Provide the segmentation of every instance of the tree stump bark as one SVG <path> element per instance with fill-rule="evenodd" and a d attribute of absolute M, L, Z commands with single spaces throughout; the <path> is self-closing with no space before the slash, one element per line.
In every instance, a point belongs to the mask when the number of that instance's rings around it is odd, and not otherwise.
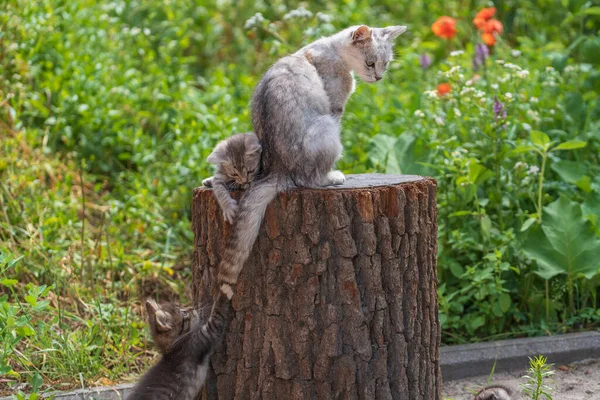
<path fill-rule="evenodd" d="M 369 174 L 349 176 L 344 186 L 315 189 L 299 189 L 280 194 L 268 207 L 257 241 L 239 279 L 233 300 L 234 317 L 227 330 L 225 339 L 212 358 L 212 366 L 203 395 L 204 399 L 427 399 L 441 399 L 441 384 L 436 266 L 437 236 L 436 184 L 435 180 L 414 176 Z M 219 261 L 232 227 L 223 221 L 220 209 L 210 189 L 198 188 L 193 192 L 192 221 L 195 238 L 193 277 L 195 303 L 198 307 L 211 303 Z"/>

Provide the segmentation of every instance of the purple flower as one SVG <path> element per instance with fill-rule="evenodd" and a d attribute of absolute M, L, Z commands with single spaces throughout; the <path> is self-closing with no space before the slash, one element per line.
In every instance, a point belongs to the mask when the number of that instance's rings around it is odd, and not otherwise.
<path fill-rule="evenodd" d="M 505 119 L 507 118 L 507 112 L 505 107 L 503 103 L 499 101 L 498 97 L 494 95 L 493 113 L 494 111 L 494 119 L 497 120 L 498 118 Z"/>
<path fill-rule="evenodd" d="M 421 68 L 425 70 L 429 68 L 429 67 L 432 63 L 432 59 L 431 58 L 428 54 L 424 53 L 420 56 L 419 61 Z"/>
<path fill-rule="evenodd" d="M 472 62 L 473 67 L 476 72 L 480 67 L 484 65 L 486 59 L 488 58 L 489 54 L 489 50 L 487 46 L 484 44 L 480 43 L 476 45 L 475 51 L 475 55 Z"/>

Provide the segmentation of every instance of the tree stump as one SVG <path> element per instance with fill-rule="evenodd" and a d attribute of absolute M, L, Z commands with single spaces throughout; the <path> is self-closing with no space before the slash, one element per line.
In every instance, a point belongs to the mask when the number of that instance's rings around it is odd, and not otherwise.
<path fill-rule="evenodd" d="M 436 184 L 435 180 L 414 176 L 369 174 L 348 176 L 345 185 L 320 189 L 298 189 L 279 195 L 268 207 L 257 240 L 240 276 L 232 303 L 235 313 L 222 344 L 213 356 L 211 371 L 202 397 L 206 399 L 402 399 L 441 399 L 441 384 L 436 266 L 437 235 Z M 198 188 L 193 192 L 192 221 L 195 238 L 193 277 L 195 303 L 198 307 L 211 303 L 219 261 L 232 227 L 224 221 L 218 205 L 210 189 Z"/>

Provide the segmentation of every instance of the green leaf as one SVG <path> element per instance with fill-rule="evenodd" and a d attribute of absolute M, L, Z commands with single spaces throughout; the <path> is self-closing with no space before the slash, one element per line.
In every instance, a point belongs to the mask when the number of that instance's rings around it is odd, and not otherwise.
<path fill-rule="evenodd" d="M 553 148 L 552 151 L 559 150 L 569 150 L 582 148 L 586 146 L 588 142 L 577 140 L 569 140 L 571 141 L 564 142 Z"/>
<path fill-rule="evenodd" d="M 566 160 L 559 160 L 551 165 L 552 170 L 553 170 L 565 181 L 569 183 L 575 184 L 579 180 L 588 173 L 586 165 L 582 163 Z"/>
<path fill-rule="evenodd" d="M 502 293 L 499 297 L 499 303 L 502 310 L 505 314 L 510 309 L 511 301 L 510 296 L 506 293 Z"/>
<path fill-rule="evenodd" d="M 468 169 L 468 178 L 470 182 L 479 185 L 486 181 L 488 179 L 493 176 L 493 172 L 477 162 L 474 158 L 469 162 Z"/>
<path fill-rule="evenodd" d="M 383 134 L 379 134 L 370 139 L 369 145 L 368 156 L 370 162 L 376 167 L 382 168 L 383 172 L 393 174 L 402 172 L 394 151 L 392 151 L 397 140 L 397 138 Z"/>
<path fill-rule="evenodd" d="M 426 147 L 427 143 L 423 139 L 411 134 L 403 133 L 398 137 L 394 146 L 395 156 L 401 171 L 405 174 L 428 175 L 431 173 L 431 169 L 425 165 L 430 161 L 431 157 L 430 151 Z"/>
<path fill-rule="evenodd" d="M 511 153 L 513 154 L 517 154 L 529 152 L 537 150 L 535 149 L 537 148 L 531 145 L 521 145 L 514 149 L 513 149 Z"/>
<path fill-rule="evenodd" d="M 42 377 L 40 374 L 36 372 L 31 378 L 30 384 L 32 388 L 32 392 L 38 392 L 41 387 L 43 382 Z"/>
<path fill-rule="evenodd" d="M 520 230 L 522 232 L 523 232 L 529 229 L 537 220 L 536 218 L 528 218 L 523 224 Z"/>
<path fill-rule="evenodd" d="M 474 331 L 485 324 L 485 320 L 483 316 L 478 316 L 470 320 L 468 324 L 472 332 L 473 331 Z"/>
<path fill-rule="evenodd" d="M 482 233 L 484 236 L 489 238 L 490 237 L 491 225 L 491 220 L 488 215 L 485 215 L 481 220 L 481 229 Z"/>
<path fill-rule="evenodd" d="M 12 368 L 10 366 L 6 365 L 0 365 L 0 376 L 10 373 L 12 370 Z"/>
<path fill-rule="evenodd" d="M 592 7 L 585 9 L 583 12 L 583 14 L 589 15 L 593 15 L 600 16 L 600 7 Z"/>
<path fill-rule="evenodd" d="M 0 283 L 2 283 L 2 285 L 9 287 L 11 287 L 18 283 L 18 280 L 5 278 Z"/>
<path fill-rule="evenodd" d="M 583 218 L 581 208 L 578 204 L 561 195 L 559 199 L 544 208 L 543 222 L 541 226 L 531 230 L 524 247 L 525 253 L 537 262 L 539 269 L 535 272 L 545 280 L 561 274 L 565 274 L 573 278 L 580 274 L 590 279 L 600 270 L 600 260 L 598 256 L 600 252 L 600 240 L 590 228 L 590 223 Z"/>
<path fill-rule="evenodd" d="M 26 297 L 25 295 L 25 300 L 33 307 L 35 307 L 37 303 L 37 299 L 33 296 L 31 295 L 27 295 Z"/>
<path fill-rule="evenodd" d="M 549 143 L 550 143 L 550 139 L 547 134 L 543 132 L 535 130 L 532 130 L 530 134 L 530 138 L 532 142 L 533 143 L 538 146 L 544 149 L 546 149 Z"/>
<path fill-rule="evenodd" d="M 583 122 L 587 114 L 586 107 L 582 94 L 570 92 L 565 95 L 565 107 L 567 114 L 571 117 L 573 122 L 575 122 L 577 128 Z M 600 52 L 600 49 L 597 50 Z"/>

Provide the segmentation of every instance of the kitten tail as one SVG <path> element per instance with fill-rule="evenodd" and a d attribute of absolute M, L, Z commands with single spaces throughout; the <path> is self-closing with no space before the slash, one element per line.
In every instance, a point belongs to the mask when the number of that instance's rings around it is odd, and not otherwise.
<path fill-rule="evenodd" d="M 269 176 L 255 182 L 249 189 L 245 191 L 238 204 L 238 213 L 235 219 L 232 233 L 228 240 L 224 255 L 219 267 L 218 276 L 219 283 L 236 284 L 240 273 L 249 256 L 255 241 L 258 235 L 260 226 L 268 204 L 274 199 L 278 192 L 278 181 L 276 177 Z"/>

